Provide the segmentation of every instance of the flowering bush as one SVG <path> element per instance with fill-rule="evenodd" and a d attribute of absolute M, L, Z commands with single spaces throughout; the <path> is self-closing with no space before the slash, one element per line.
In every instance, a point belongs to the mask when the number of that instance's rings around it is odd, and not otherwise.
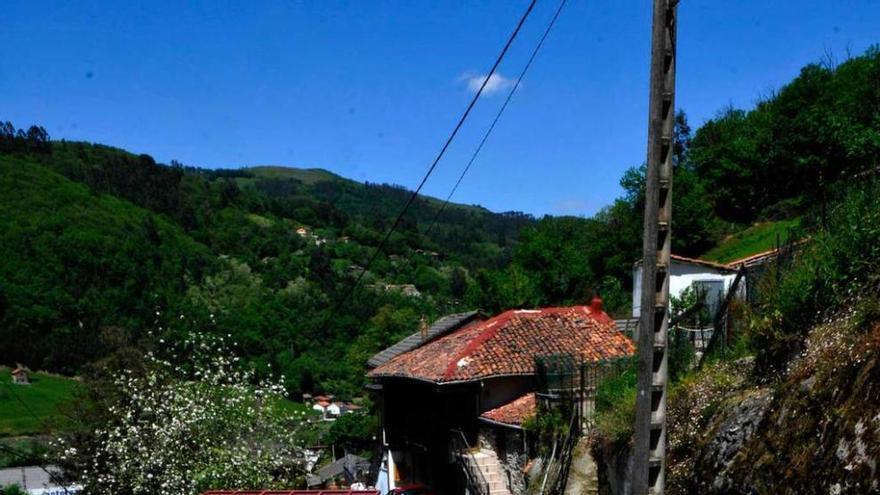
<path fill-rule="evenodd" d="M 182 366 L 151 352 L 145 354 L 145 372 L 137 373 L 125 368 L 113 381 L 114 393 L 108 395 L 106 422 L 94 430 L 88 442 L 70 436 L 56 442 L 59 460 L 73 471 L 86 493 L 119 495 L 126 494 L 196 494 L 211 488 L 249 489 L 292 485 L 301 475 L 299 448 L 294 437 L 302 419 L 282 410 L 283 389 L 279 382 L 257 378 L 254 373 L 239 366 L 238 358 L 232 357 L 223 339 L 192 333 L 185 343 L 169 352 Z"/>

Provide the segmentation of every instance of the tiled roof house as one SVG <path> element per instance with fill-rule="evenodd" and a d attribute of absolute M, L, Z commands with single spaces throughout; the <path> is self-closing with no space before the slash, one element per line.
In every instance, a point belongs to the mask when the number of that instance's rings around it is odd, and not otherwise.
<path fill-rule="evenodd" d="M 588 361 L 602 361 L 632 354 L 634 350 L 632 342 L 617 331 L 613 321 L 602 310 L 587 306 L 577 306 L 532 310 L 510 310 L 488 320 L 474 322 L 431 342 L 396 356 L 368 373 L 370 379 L 397 377 L 442 384 L 477 380 L 503 376 L 535 375 L 535 356 L 566 353 L 582 357 Z"/>
<path fill-rule="evenodd" d="M 416 333 L 373 357 L 368 375 L 381 414 L 384 472 L 388 474 L 387 489 L 397 483 L 421 483 L 429 485 L 438 493 L 461 493 L 462 487 L 454 485 L 461 477 L 456 464 L 450 464 L 450 446 L 462 436 L 470 446 L 494 444 L 499 458 L 510 458 L 503 445 L 522 450 L 523 440 L 510 440 L 515 435 L 522 435 L 522 424 L 536 411 L 536 357 L 565 354 L 586 362 L 611 360 L 633 355 L 636 348 L 602 309 L 601 300 L 596 299 L 589 305 L 507 311 L 486 320 L 478 314 L 453 315 L 439 320 L 425 332 Z M 523 475 L 511 466 L 509 474 L 514 477 Z"/>

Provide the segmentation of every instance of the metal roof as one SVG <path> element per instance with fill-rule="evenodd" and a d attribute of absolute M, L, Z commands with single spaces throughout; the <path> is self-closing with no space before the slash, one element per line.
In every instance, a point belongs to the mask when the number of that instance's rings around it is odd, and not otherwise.
<path fill-rule="evenodd" d="M 370 470 L 370 461 L 362 457 L 352 454 L 346 454 L 346 455 L 320 468 L 313 474 L 307 475 L 307 485 L 310 487 L 324 483 L 330 480 L 347 473 L 352 478 L 356 477 L 358 471 L 365 472 Z"/>
<path fill-rule="evenodd" d="M 415 333 L 376 354 L 368 360 L 368 366 L 374 368 L 380 366 L 395 357 L 399 355 L 417 348 L 462 326 L 479 317 L 479 313 L 475 310 L 470 312 L 447 315 L 442 317 L 434 322 L 427 330 L 427 336 L 423 338 L 421 332 Z"/>

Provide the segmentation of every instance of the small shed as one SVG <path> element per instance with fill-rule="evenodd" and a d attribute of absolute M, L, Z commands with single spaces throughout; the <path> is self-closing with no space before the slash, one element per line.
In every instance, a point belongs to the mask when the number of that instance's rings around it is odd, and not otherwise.
<path fill-rule="evenodd" d="M 685 290 L 691 287 L 695 287 L 706 293 L 706 301 L 711 311 L 717 305 L 727 292 L 736 277 L 738 268 L 730 265 L 680 256 L 672 254 L 669 269 L 669 293 L 671 297 L 680 297 Z M 642 281 L 642 262 L 638 261 L 634 266 L 633 271 L 632 318 L 638 318 L 640 314 Z"/>
<path fill-rule="evenodd" d="M 12 383 L 18 385 L 30 385 L 29 372 L 23 367 L 19 365 L 11 372 Z"/>

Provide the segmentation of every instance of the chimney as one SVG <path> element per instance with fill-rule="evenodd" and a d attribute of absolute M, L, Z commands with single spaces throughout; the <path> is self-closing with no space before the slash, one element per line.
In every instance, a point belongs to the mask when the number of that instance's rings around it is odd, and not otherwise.
<path fill-rule="evenodd" d="M 592 312 L 596 313 L 603 312 L 603 301 L 597 291 L 596 293 L 590 302 L 589 307 Z"/>
<path fill-rule="evenodd" d="M 420 326 L 419 328 L 422 341 L 426 340 L 428 336 L 428 330 L 429 326 L 427 322 L 427 320 L 424 315 L 422 315 L 420 321 Z"/>

